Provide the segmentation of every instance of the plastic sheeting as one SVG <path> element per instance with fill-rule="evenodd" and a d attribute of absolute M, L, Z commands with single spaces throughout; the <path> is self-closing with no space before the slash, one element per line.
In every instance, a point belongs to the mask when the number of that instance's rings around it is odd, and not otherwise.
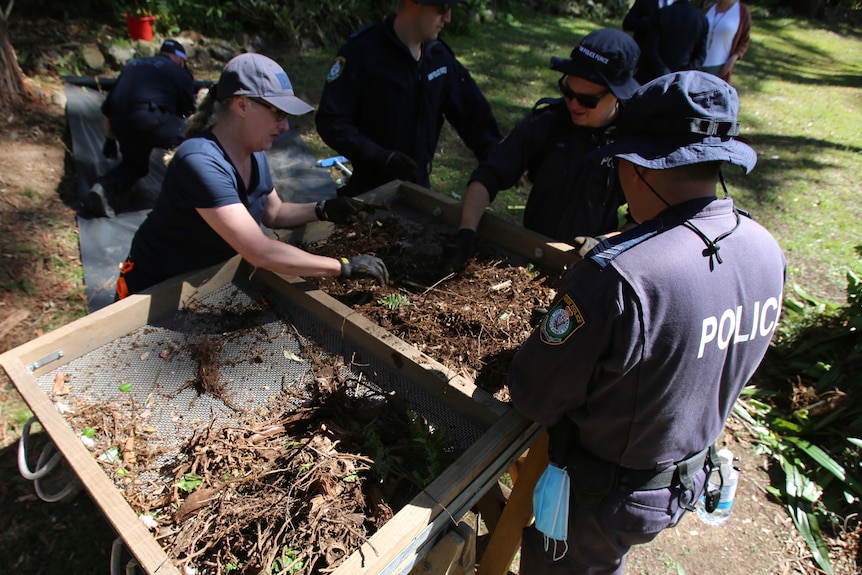
<path fill-rule="evenodd" d="M 155 149 L 150 158 L 150 171 L 146 177 L 138 181 L 128 199 L 128 204 L 120 210 L 115 218 L 96 217 L 88 208 L 87 194 L 97 177 L 107 172 L 115 163 L 103 157 L 102 150 L 104 139 L 100 107 L 106 95 L 98 88 L 112 85 L 113 80 L 105 79 L 102 83 L 86 78 L 66 78 L 65 90 L 67 101 L 66 110 L 76 168 L 76 186 L 81 207 L 78 214 L 79 238 L 89 312 L 93 312 L 113 302 L 119 265 L 126 258 L 134 234 L 152 207 L 159 192 L 166 169 L 163 160 L 164 150 Z M 276 189 L 285 201 L 308 202 L 335 197 L 336 186 L 328 170 L 315 167 L 316 160 L 297 132 L 289 131 L 282 134 L 267 153 Z"/>

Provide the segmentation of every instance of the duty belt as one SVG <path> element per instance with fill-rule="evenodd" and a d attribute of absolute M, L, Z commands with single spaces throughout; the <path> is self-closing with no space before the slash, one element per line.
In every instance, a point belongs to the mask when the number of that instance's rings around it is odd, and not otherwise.
<path fill-rule="evenodd" d="M 691 478 L 704 468 L 712 447 L 707 448 L 660 471 L 650 470 L 635 470 L 619 467 L 618 485 L 619 491 L 645 491 L 663 489 L 676 485 L 681 485 L 686 488 L 691 488 Z"/>

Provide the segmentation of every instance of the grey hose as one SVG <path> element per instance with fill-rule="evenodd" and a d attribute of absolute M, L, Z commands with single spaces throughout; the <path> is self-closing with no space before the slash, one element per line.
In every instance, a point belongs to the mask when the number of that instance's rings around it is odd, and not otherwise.
<path fill-rule="evenodd" d="M 57 491 L 53 493 L 47 492 L 43 484 L 43 480 L 63 459 L 62 453 L 58 451 L 54 452 L 57 448 L 52 442 L 48 442 L 43 448 L 37 461 L 35 472 L 31 470 L 27 462 L 27 448 L 29 441 L 31 425 L 37 420 L 32 416 L 25 425 L 19 442 L 18 457 L 18 465 L 20 474 L 26 479 L 34 481 L 34 486 L 37 496 L 44 501 L 51 503 L 73 498 L 80 492 L 82 486 L 76 477 L 71 478 Z"/>

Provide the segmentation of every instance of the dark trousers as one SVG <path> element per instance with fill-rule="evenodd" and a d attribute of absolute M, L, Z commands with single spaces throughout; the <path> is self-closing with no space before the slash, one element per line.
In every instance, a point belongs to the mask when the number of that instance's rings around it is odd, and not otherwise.
<path fill-rule="evenodd" d="M 110 200 L 119 199 L 130 192 L 135 183 L 149 173 L 149 157 L 154 148 L 171 149 L 180 144 L 186 125 L 186 120 L 173 114 L 156 109 L 135 111 L 126 116 L 121 116 L 111 119 L 111 129 L 119 144 L 122 161 L 97 180 L 104 188 Z"/>
<path fill-rule="evenodd" d="M 647 491 L 613 492 L 604 499 L 597 509 L 589 510 L 581 508 L 574 502 L 570 503 L 568 529 L 568 549 L 564 555 L 565 543 L 550 540 L 546 552 L 543 534 L 531 526 L 523 530 L 520 573 L 527 575 L 622 575 L 626 552 L 634 545 L 647 543 L 655 538 L 662 530 L 676 525 L 686 512 L 680 504 L 681 485 L 668 488 Z M 693 476 L 694 490 L 683 495 L 683 504 L 694 504 L 695 494 L 699 496 L 703 491 L 706 474 L 702 469 Z M 554 562 L 554 555 L 563 557 Z"/>

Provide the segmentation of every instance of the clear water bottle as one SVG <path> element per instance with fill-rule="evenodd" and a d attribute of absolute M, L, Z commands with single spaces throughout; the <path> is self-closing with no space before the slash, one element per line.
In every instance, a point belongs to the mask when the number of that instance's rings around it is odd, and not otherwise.
<path fill-rule="evenodd" d="M 705 495 L 700 498 L 696 506 L 697 515 L 702 522 L 708 525 L 722 525 L 726 523 L 730 516 L 738 483 L 739 471 L 733 467 L 733 453 L 727 449 L 723 449 L 717 452 L 720 463 L 720 472 L 725 481 L 720 490 L 720 498 L 716 509 L 711 513 L 707 512 L 705 505 Z M 708 490 L 717 490 L 721 484 L 713 472 L 710 477 L 716 479 L 708 481 Z"/>

